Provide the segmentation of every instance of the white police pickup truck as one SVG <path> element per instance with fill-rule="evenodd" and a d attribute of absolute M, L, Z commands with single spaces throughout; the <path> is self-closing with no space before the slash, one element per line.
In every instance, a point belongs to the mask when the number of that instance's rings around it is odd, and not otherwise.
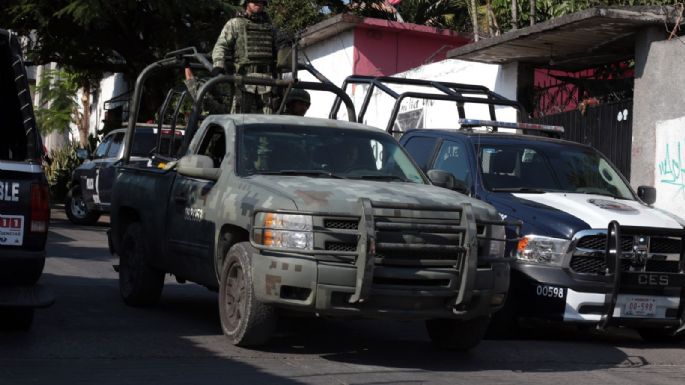
<path fill-rule="evenodd" d="M 42 273 L 45 260 L 45 247 L 50 213 L 48 187 L 41 163 L 42 149 L 41 139 L 36 129 L 25 70 L 20 54 L 19 44 L 14 36 L 7 31 L 0 29 L 0 254 L 0 328 L 27 329 L 32 323 L 34 307 L 49 306 L 54 300 L 51 294 L 44 288 L 36 284 Z"/>
<path fill-rule="evenodd" d="M 616 168 L 600 153 L 591 147 L 568 141 L 541 136 L 559 136 L 564 128 L 520 123 L 496 122 L 496 110 L 502 107 L 519 107 L 515 101 L 508 100 L 480 86 L 409 79 L 356 77 L 346 82 L 372 85 L 367 89 L 390 90 L 385 92 L 397 100 L 386 130 L 396 133 L 396 122 L 401 103 L 406 97 L 456 102 L 461 130 L 425 129 L 403 132 L 400 142 L 434 182 L 485 201 L 495 206 L 503 220 L 520 224 L 518 236 L 513 225 L 508 228 L 507 238 L 520 240 L 508 243 L 507 254 L 512 256 L 510 291 L 503 309 L 494 314 L 490 334 L 511 334 L 522 319 L 538 318 L 603 327 L 610 325 L 635 328 L 645 340 L 671 341 L 681 337 L 685 328 L 685 221 L 673 214 L 651 207 L 656 199 L 656 189 L 642 185 L 635 192 Z M 487 104 L 491 121 L 466 119 L 464 105 Z M 396 92 L 390 89 L 391 84 L 428 87 L 429 91 Z M 499 128 L 508 128 L 538 135 L 497 132 Z M 368 94 L 360 111 L 365 111 L 370 98 Z"/>

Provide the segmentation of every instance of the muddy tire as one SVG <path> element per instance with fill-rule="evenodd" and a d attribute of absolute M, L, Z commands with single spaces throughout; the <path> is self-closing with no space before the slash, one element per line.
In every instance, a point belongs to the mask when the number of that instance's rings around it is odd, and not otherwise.
<path fill-rule="evenodd" d="M 28 331 L 32 324 L 34 316 L 34 308 L 5 308 L 0 310 L 0 330 L 11 331 Z"/>
<path fill-rule="evenodd" d="M 468 320 L 442 319 L 434 319 L 426 321 L 426 328 L 430 338 L 434 345 L 440 349 L 456 351 L 466 351 L 471 349 L 480 343 L 484 336 L 489 324 L 489 315 Z"/>
<path fill-rule="evenodd" d="M 122 240 L 122 247 L 119 266 L 119 284 L 121 297 L 128 306 L 141 307 L 153 306 L 159 301 L 164 283 L 164 272 L 149 266 L 147 262 L 147 257 L 149 254 L 149 249 L 146 238 L 141 225 L 139 222 L 134 222 L 127 227 Z"/>
<path fill-rule="evenodd" d="M 89 210 L 83 198 L 80 186 L 76 185 L 70 189 L 67 195 L 65 206 L 66 215 L 71 222 L 78 225 L 91 225 L 96 224 L 100 216 L 100 212 L 92 210 Z"/>
<path fill-rule="evenodd" d="M 240 242 L 231 247 L 227 254 L 221 273 L 219 293 L 219 304 L 220 318 L 223 331 L 232 344 L 243 347 L 264 345 L 275 331 L 277 316 L 274 307 L 258 302 L 254 293 L 253 281 L 249 251 L 251 247 L 249 242 Z"/>

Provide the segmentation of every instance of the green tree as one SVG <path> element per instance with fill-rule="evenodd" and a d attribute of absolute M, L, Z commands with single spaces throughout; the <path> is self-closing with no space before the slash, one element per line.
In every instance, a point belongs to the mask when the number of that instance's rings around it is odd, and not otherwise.
<path fill-rule="evenodd" d="M 36 118 L 39 129 L 44 136 L 53 132 L 62 133 L 67 132 L 71 123 L 73 123 L 78 116 L 78 107 L 77 96 L 78 84 L 70 73 L 63 70 L 53 70 L 43 74 L 37 86 L 37 90 L 41 97 L 41 102 L 39 106 L 35 111 Z"/>
<path fill-rule="evenodd" d="M 500 26 L 506 26 L 530 24 L 544 21 L 598 6 L 647 6 L 674 5 L 682 2 L 682 0 L 537 0 L 528 2 L 512 0 L 491 0 L 493 11 Z M 514 20 L 512 15 L 515 15 L 516 20 Z"/>

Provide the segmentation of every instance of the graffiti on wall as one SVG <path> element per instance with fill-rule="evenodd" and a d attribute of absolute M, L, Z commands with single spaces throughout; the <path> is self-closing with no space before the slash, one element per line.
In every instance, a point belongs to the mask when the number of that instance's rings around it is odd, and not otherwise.
<path fill-rule="evenodd" d="M 656 127 L 656 144 L 655 159 L 654 185 L 657 189 L 657 197 L 656 206 L 674 213 L 685 213 L 685 164 L 682 163 L 685 158 L 685 116 L 681 118 L 657 122 Z"/>

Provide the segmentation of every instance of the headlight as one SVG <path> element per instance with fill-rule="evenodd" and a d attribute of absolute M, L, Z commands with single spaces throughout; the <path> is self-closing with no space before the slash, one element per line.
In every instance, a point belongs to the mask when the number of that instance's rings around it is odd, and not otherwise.
<path fill-rule="evenodd" d="M 533 235 L 527 235 L 518 242 L 516 256 L 519 261 L 531 263 L 554 265 L 560 266 L 570 244 L 570 240 Z"/>
<path fill-rule="evenodd" d="M 261 234 L 261 243 L 265 246 L 278 248 L 295 249 L 312 250 L 313 246 L 312 217 L 305 215 L 270 213 L 262 213 L 258 217 L 257 223 L 261 223 L 263 230 Z"/>

